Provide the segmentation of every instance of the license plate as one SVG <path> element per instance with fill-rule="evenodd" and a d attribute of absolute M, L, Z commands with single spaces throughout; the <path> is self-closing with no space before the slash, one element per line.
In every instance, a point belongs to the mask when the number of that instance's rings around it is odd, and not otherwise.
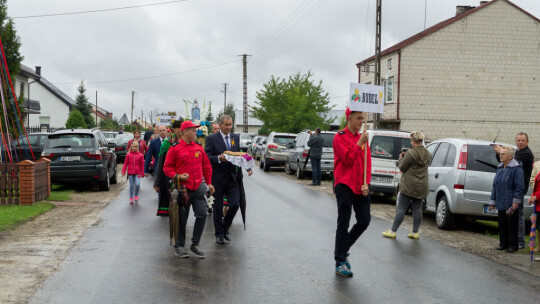
<path fill-rule="evenodd" d="M 327 158 L 333 157 L 333 153 L 329 152 L 325 152 L 321 155 L 324 157 L 328 157 Z"/>
<path fill-rule="evenodd" d="M 373 181 L 371 182 L 387 183 L 392 183 L 393 178 L 392 177 L 376 176 L 372 176 L 371 180 Z"/>
<path fill-rule="evenodd" d="M 286 152 L 289 150 L 285 148 L 283 148 L 282 147 L 281 152 Z"/>
<path fill-rule="evenodd" d="M 60 158 L 60 161 L 64 162 L 79 161 L 80 161 L 80 156 L 64 156 Z"/>
<path fill-rule="evenodd" d="M 483 208 L 483 214 L 490 215 L 498 215 L 498 210 L 496 209 L 491 210 L 489 205 L 484 205 Z"/>

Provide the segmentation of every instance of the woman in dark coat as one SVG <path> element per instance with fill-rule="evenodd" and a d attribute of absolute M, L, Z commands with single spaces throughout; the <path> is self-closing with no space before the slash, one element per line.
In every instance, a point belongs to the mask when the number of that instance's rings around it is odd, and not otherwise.
<path fill-rule="evenodd" d="M 173 122 L 172 126 L 173 130 L 173 134 L 168 138 L 164 140 L 161 146 L 158 160 L 156 169 L 156 173 L 153 187 L 159 194 L 159 203 L 157 212 L 157 216 L 169 216 L 170 191 L 172 183 L 172 179 L 165 175 L 163 171 L 163 165 L 165 161 L 166 156 L 170 147 L 177 143 L 181 137 L 180 132 L 181 134 L 180 128 L 182 121 L 178 120 Z"/>

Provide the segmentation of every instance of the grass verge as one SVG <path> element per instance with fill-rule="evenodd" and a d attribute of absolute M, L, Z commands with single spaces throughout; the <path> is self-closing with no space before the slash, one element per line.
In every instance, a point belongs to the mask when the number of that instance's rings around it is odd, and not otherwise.
<path fill-rule="evenodd" d="M 31 206 L 21 206 L 17 205 L 5 206 L 0 206 L 0 231 L 14 228 L 19 225 L 37 216 L 46 212 L 55 206 L 51 204 L 46 202 L 38 202 Z"/>
<path fill-rule="evenodd" d="M 53 184 L 51 188 L 51 193 L 49 197 L 46 199 L 49 201 L 66 201 L 70 199 L 70 194 L 75 193 L 75 189 L 66 185 L 57 185 Z"/>

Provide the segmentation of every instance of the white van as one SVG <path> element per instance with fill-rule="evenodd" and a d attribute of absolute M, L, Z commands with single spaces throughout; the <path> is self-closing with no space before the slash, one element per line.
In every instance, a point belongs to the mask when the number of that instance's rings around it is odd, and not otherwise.
<path fill-rule="evenodd" d="M 403 149 L 408 149 L 412 148 L 410 140 L 410 133 L 394 130 L 368 130 L 369 136 L 369 142 L 371 150 L 372 166 L 372 176 L 371 180 L 370 191 L 393 195 L 397 194 L 398 188 L 402 173 L 399 169 L 398 164 L 399 155 Z"/>

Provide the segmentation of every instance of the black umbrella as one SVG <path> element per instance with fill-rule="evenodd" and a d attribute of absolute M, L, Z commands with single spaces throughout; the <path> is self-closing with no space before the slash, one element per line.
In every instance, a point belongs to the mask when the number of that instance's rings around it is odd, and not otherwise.
<path fill-rule="evenodd" d="M 309 149 L 305 159 L 304 161 L 303 170 L 305 170 L 307 163 L 310 157 L 310 150 L 312 149 Z"/>
<path fill-rule="evenodd" d="M 243 182 L 243 175 L 241 170 L 238 170 L 238 176 L 237 178 L 239 186 L 240 198 L 240 209 L 244 226 L 245 231 L 246 229 L 246 224 L 245 226 L 246 220 L 246 199 L 244 187 Z"/>

